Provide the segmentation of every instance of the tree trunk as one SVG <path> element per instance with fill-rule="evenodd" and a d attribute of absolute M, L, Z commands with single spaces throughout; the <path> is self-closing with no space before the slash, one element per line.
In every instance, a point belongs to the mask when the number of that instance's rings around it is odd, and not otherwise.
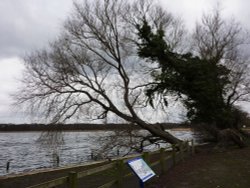
<path fill-rule="evenodd" d="M 241 148 L 246 147 L 246 144 L 244 140 L 244 135 L 241 134 L 239 130 L 233 129 L 227 128 L 229 129 L 224 129 L 219 131 L 218 134 L 218 139 L 219 145 L 226 146 L 227 146 L 231 143 L 233 143 L 240 147 Z"/>
<path fill-rule="evenodd" d="M 154 125 L 145 123 L 144 121 L 136 121 L 137 125 L 138 125 L 144 129 L 148 131 L 153 135 L 160 138 L 168 143 L 173 144 L 178 144 L 182 142 L 183 142 L 183 141 L 174 136 L 168 132 L 167 132 L 159 127 L 155 127 Z"/>

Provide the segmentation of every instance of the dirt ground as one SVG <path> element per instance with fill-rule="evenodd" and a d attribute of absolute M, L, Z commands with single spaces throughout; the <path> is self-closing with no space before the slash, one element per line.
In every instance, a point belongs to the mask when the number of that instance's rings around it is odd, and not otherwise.
<path fill-rule="evenodd" d="M 156 180 L 151 187 L 160 188 L 238 188 L 250 188 L 250 147 L 242 149 L 233 149 L 222 151 L 211 149 L 200 149 L 196 155 L 192 157 L 187 159 L 171 169 L 164 175 L 163 175 Z"/>

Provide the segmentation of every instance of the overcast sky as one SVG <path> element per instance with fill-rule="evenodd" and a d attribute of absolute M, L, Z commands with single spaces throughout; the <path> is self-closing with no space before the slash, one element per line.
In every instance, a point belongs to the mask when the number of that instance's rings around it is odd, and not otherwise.
<path fill-rule="evenodd" d="M 14 112 L 11 106 L 12 101 L 9 94 L 16 92 L 15 91 L 18 86 L 18 80 L 21 76 L 23 68 L 22 61 L 22 56 L 36 49 L 44 47 L 58 35 L 63 22 L 72 10 L 72 0 L 0 0 L 0 92 L 0 123 L 21 123 L 28 120 L 23 119 L 21 114 L 16 110 Z M 184 20 L 187 27 L 192 28 L 201 17 L 202 13 L 211 11 L 219 2 L 215 0 L 160 0 L 163 6 L 175 15 L 180 17 Z M 240 21 L 244 27 L 250 29 L 250 22 L 249 24 L 250 13 L 249 9 L 250 5 L 250 1 L 242 0 L 225 0 L 223 1 L 219 1 L 225 17 L 235 17 L 237 21 Z"/>

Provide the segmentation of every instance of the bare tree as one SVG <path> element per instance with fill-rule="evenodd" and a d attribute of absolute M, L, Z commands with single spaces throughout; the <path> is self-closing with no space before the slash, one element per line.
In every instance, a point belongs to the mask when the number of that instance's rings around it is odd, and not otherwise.
<path fill-rule="evenodd" d="M 73 117 L 77 117 L 87 116 L 92 119 L 102 119 L 106 117 L 108 113 L 112 113 L 127 121 L 137 125 L 150 132 L 150 134 L 170 143 L 175 144 L 180 142 L 180 140 L 162 129 L 154 126 L 144 120 L 144 113 L 142 109 L 146 106 L 146 99 L 144 91 L 145 87 L 149 85 L 152 80 L 149 73 L 155 65 L 151 64 L 150 70 L 137 55 L 136 44 L 137 38 L 136 31 L 136 26 L 145 16 L 149 17 L 152 22 L 157 27 L 168 29 L 168 40 L 172 41 L 173 48 L 178 46 L 179 38 L 182 34 L 182 28 L 177 26 L 179 23 L 169 14 L 168 14 L 158 6 L 154 5 L 150 1 L 146 2 L 142 0 L 136 3 L 131 3 L 120 0 L 98 0 L 93 2 L 89 1 L 74 4 L 74 12 L 65 23 L 62 33 L 56 41 L 50 44 L 50 48 L 34 52 L 25 58 L 25 64 L 26 70 L 23 80 L 24 85 L 17 97 L 18 102 L 22 104 L 28 104 L 31 110 L 39 109 L 39 112 L 44 112 L 45 117 L 52 123 L 63 122 Z"/>
<path fill-rule="evenodd" d="M 250 102 L 250 77 L 249 54 L 245 54 L 245 49 L 249 42 L 249 37 L 240 25 L 239 23 L 232 19 L 230 20 L 226 20 L 222 18 L 220 8 L 216 8 L 212 14 L 204 15 L 201 22 L 197 24 L 193 37 L 194 40 L 193 47 L 197 55 L 215 64 L 225 66 L 229 72 L 227 80 L 228 82 L 223 89 L 224 93 L 221 94 L 223 98 L 227 111 L 227 117 L 222 117 L 225 121 L 227 129 L 220 131 L 216 130 L 216 121 L 214 126 L 204 126 L 201 129 L 211 132 L 224 142 L 226 140 L 232 140 L 240 146 L 244 146 L 242 135 L 248 135 L 240 129 L 245 121 L 243 116 L 244 112 L 236 106 L 240 102 Z"/>
<path fill-rule="evenodd" d="M 250 102 L 250 76 L 249 55 L 247 57 L 244 49 L 249 42 L 249 37 L 240 25 L 239 23 L 232 19 L 227 21 L 224 19 L 222 19 L 221 12 L 217 7 L 212 14 L 204 15 L 201 23 L 197 24 L 194 35 L 194 45 L 196 52 L 201 58 L 209 60 L 214 63 L 219 64 L 225 65 L 230 71 L 229 77 L 230 82 L 227 86 L 225 99 L 228 106 L 233 106 L 236 102 L 245 101 Z"/>
<path fill-rule="evenodd" d="M 98 159 L 101 158 L 110 158 L 117 155 L 125 156 L 132 153 L 140 153 L 146 150 L 147 149 L 153 149 L 161 147 L 166 145 L 166 142 L 160 138 L 156 136 L 154 136 L 142 130 L 136 130 L 128 129 L 126 130 L 113 131 L 109 133 L 109 134 L 94 138 L 90 137 L 89 139 L 93 142 L 98 144 L 98 148 L 96 148 L 93 152 L 93 156 Z"/>
<path fill-rule="evenodd" d="M 227 140 L 232 140 L 241 147 L 245 145 L 241 136 L 239 125 L 239 113 L 234 104 L 236 102 L 243 99 L 245 100 L 249 98 L 249 70 L 248 59 L 243 59 L 241 46 L 246 39 L 241 29 L 237 23 L 232 22 L 228 23 L 221 18 L 219 10 L 216 10 L 213 15 L 204 16 L 201 24 L 197 25 L 194 35 L 194 42 L 192 46 L 191 51 L 184 53 L 175 52 L 169 47 L 168 42 L 164 37 L 165 31 L 160 28 L 155 30 L 152 26 L 153 24 L 148 22 L 146 17 L 144 21 L 138 28 L 140 39 L 138 45 L 139 51 L 139 55 L 149 61 L 158 62 L 160 69 L 153 75 L 156 81 L 155 85 L 149 85 L 148 94 L 150 99 L 154 100 L 155 95 L 161 95 L 165 96 L 174 93 L 184 103 L 187 110 L 187 116 L 191 122 L 200 123 L 207 123 L 213 129 L 210 133 L 214 136 L 215 140 L 219 142 L 219 137 L 230 138 Z"/>

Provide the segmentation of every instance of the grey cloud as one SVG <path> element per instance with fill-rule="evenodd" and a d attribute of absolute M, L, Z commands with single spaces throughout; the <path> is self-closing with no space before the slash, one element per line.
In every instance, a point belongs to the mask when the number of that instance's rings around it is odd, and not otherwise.
<path fill-rule="evenodd" d="M 9 94 L 17 88 L 18 84 L 14 78 L 20 77 L 20 71 L 22 68 L 20 59 L 16 59 L 14 63 L 12 57 L 16 57 L 25 53 L 44 46 L 57 35 L 60 30 L 61 24 L 71 10 L 72 8 L 72 0 L 0 0 L 0 92 L 0 123 L 5 122 L 23 122 L 26 116 L 27 115 L 20 112 L 14 114 L 11 109 L 11 103 L 12 101 Z M 249 20 L 250 14 L 249 10 L 250 1 L 242 0 L 226 0 L 222 1 L 216 0 L 174 0 L 159 0 L 162 4 L 165 7 L 176 16 L 181 16 L 186 23 L 186 27 L 192 27 L 200 18 L 203 11 L 211 11 L 217 2 L 221 3 L 222 10 L 227 17 L 233 16 L 247 27 L 250 28 Z M 250 105 L 244 105 L 245 109 L 250 109 Z"/>
<path fill-rule="evenodd" d="M 66 17 L 72 6 L 72 0 L 52 0 L 54 1 L 46 0 L 1 0 L 0 3 L 0 58 L 4 58 L 14 56 L 22 55 L 26 52 L 31 50 L 35 48 L 39 48 L 43 47 L 58 34 L 61 23 Z"/>
<path fill-rule="evenodd" d="M 0 58 L 21 55 L 30 50 L 43 47 L 58 34 L 62 22 L 70 12 L 72 8 L 72 0 L 0 0 Z M 216 4 L 217 0 L 205 1 L 207 0 L 202 0 L 198 2 L 194 0 L 187 1 L 179 0 L 174 1 L 164 0 L 160 0 L 165 7 L 178 16 L 182 16 L 189 26 L 193 26 L 195 22 L 199 20 L 202 12 L 211 10 Z M 225 10 L 227 15 L 234 15 L 238 19 L 248 26 L 249 11 L 247 9 L 249 3 L 242 0 L 234 1 L 236 0 L 227 0 L 220 3 L 223 11 Z"/>

